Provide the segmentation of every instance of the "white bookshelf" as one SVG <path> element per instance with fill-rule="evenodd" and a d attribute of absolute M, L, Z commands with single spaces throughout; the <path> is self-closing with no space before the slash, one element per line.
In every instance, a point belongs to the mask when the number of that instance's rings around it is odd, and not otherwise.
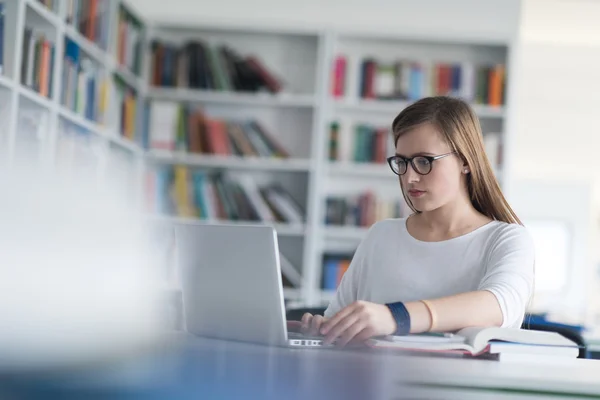
<path fill-rule="evenodd" d="M 262 106 L 278 108 L 290 107 L 311 108 L 316 106 L 317 102 L 315 97 L 310 95 L 296 94 L 274 94 L 260 93 L 254 94 L 248 93 L 222 92 L 196 89 L 168 88 L 152 88 L 147 93 L 148 100 L 166 100 L 176 102 L 201 103 L 220 104 L 232 106 Z"/>
<path fill-rule="evenodd" d="M 284 185 L 306 212 L 303 224 L 273 224 L 281 240 L 282 251 L 302 276 L 302 286 L 285 289 L 285 296 L 295 304 L 316 305 L 327 303 L 332 293 L 321 289 L 323 255 L 331 251 L 351 251 L 366 234 L 367 227 L 325 226 L 326 200 L 329 196 L 353 196 L 369 190 L 386 199 L 402 199 L 398 180 L 386 163 L 370 164 L 345 160 L 330 162 L 328 156 L 330 122 L 340 121 L 340 140 L 349 143 L 353 125 L 360 123 L 389 127 L 393 119 L 410 101 L 365 100 L 358 96 L 360 59 L 367 57 L 388 61 L 407 58 L 425 62 L 449 62 L 502 63 L 510 69 L 511 44 L 451 37 L 427 38 L 332 31 L 328 28 L 297 31 L 248 26 L 199 24 L 195 26 L 169 26 L 143 21 L 146 28 L 142 40 L 142 67 L 139 76 L 117 63 L 114 33 L 105 51 L 65 22 L 67 0 L 59 1 L 58 13 L 51 12 L 34 0 L 20 0 L 4 4 L 10 20 L 5 20 L 4 72 L 0 77 L 0 102 L 9 103 L 9 110 L 0 115 L 8 156 L 12 157 L 18 141 L 18 110 L 25 105 L 47 115 L 50 125 L 43 143 L 44 153 L 51 154 L 62 126 L 66 122 L 80 126 L 94 136 L 94 143 L 107 152 L 100 164 L 105 166 L 109 160 L 108 149 L 114 148 L 131 155 L 137 180 L 137 196 L 142 204 L 144 174 L 158 167 L 186 166 L 191 169 L 222 170 L 228 173 L 250 175 L 258 182 L 276 181 Z M 45 98 L 20 83 L 20 67 L 23 27 L 34 24 L 56 40 L 58 50 L 63 51 L 64 38 L 68 37 L 102 68 L 106 77 L 117 76 L 138 93 L 138 119 L 143 117 L 143 103 L 169 102 L 201 107 L 206 114 L 216 118 L 257 119 L 292 153 L 290 159 L 270 159 L 255 157 L 213 156 L 142 148 L 141 141 L 133 142 L 121 136 L 114 115 L 103 124 L 88 120 L 63 106 L 55 89 L 52 98 Z M 150 44 L 156 39 L 180 46 L 192 39 L 200 39 L 211 45 L 227 44 L 243 54 L 254 54 L 278 77 L 283 78 L 284 89 L 280 94 L 232 92 L 157 86 L 150 85 Z M 473 107 L 480 119 L 484 133 L 498 133 L 504 146 L 504 166 L 496 171 L 503 185 L 510 178 L 503 173 L 508 162 L 510 132 L 505 131 L 510 105 L 496 107 L 473 103 Z M 331 95 L 333 59 L 338 53 L 348 56 L 346 94 L 339 99 Z M 115 30 L 118 6 L 126 1 L 110 0 L 111 18 L 110 27 Z M 177 217 L 149 216 L 151 220 L 166 224 L 191 221 Z M 54 88 L 61 88 L 61 74 L 55 71 Z M 194 222 L 221 224 L 230 222 L 211 219 Z M 55 57 L 55 68 L 61 69 L 63 56 Z M 258 224 L 254 222 L 235 221 L 239 223 Z"/>
<path fill-rule="evenodd" d="M 9 106 L 13 112 L 4 125 L 3 134 L 8 145 L 8 158 L 13 160 L 16 148 L 21 139 L 22 127 L 19 123 L 19 115 L 24 112 L 35 115 L 44 122 L 37 134 L 39 149 L 39 161 L 53 163 L 57 142 L 62 131 L 59 127 L 68 122 L 98 139 L 107 152 L 102 156 L 109 160 L 111 146 L 122 149 L 130 154 L 134 162 L 141 165 L 143 161 L 143 152 L 139 144 L 122 137 L 115 128 L 115 121 L 107 121 L 106 125 L 91 120 L 63 105 L 61 101 L 62 75 L 65 38 L 69 38 L 79 46 L 81 52 L 93 60 L 101 70 L 105 70 L 105 76 L 109 77 L 114 71 L 122 69 L 114 58 L 112 44 L 105 50 L 83 36 L 72 26 L 66 22 L 67 1 L 58 1 L 54 12 L 35 0 L 20 0 L 4 2 L 5 15 L 4 34 L 5 63 L 0 81 L 1 90 L 11 92 Z M 22 83 L 24 79 L 21 75 L 21 65 L 23 54 L 24 31 L 26 27 L 45 36 L 54 46 L 54 56 L 52 64 L 53 75 L 50 79 L 52 84 L 50 90 L 51 96 L 44 96 Z M 111 6 L 118 4 L 114 1 Z M 139 180 L 141 184 L 141 174 Z"/>

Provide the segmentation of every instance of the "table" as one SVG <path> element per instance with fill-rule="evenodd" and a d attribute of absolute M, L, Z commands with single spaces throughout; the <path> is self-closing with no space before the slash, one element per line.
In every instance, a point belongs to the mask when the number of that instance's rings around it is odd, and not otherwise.
<path fill-rule="evenodd" d="M 305 349 L 280 348 L 194 337 L 186 334 L 171 335 L 152 351 L 127 358 L 67 371 L 9 376 L 0 376 L 0 397 L 53 396 L 63 398 L 130 398 L 273 399 L 475 399 L 498 398 L 523 399 L 544 398 L 551 394 L 557 393 L 564 398 L 600 395 L 600 362 L 593 360 L 571 360 L 567 366 L 531 365 L 518 365 L 492 361 L 450 358 L 400 355 L 391 351 L 369 350 Z"/>

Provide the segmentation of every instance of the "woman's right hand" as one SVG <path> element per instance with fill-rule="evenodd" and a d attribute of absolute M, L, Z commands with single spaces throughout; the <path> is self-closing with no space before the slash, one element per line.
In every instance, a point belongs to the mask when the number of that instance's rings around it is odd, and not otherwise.
<path fill-rule="evenodd" d="M 312 336 L 317 336 L 321 335 L 320 330 L 322 325 L 327 319 L 320 315 L 313 315 L 309 313 L 305 313 L 301 320 L 301 333 Z"/>

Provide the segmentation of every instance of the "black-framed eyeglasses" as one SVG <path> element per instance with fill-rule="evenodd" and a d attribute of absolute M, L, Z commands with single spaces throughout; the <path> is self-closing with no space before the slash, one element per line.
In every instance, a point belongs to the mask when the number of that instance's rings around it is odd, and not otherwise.
<path fill-rule="evenodd" d="M 403 175 L 407 172 L 408 164 L 409 162 L 411 164 L 414 171 L 421 175 L 426 175 L 430 173 L 432 169 L 432 165 L 434 161 L 456 153 L 455 151 L 435 156 L 427 156 L 421 155 L 410 158 L 406 158 L 396 155 L 387 158 L 387 162 L 394 173 L 398 175 Z"/>

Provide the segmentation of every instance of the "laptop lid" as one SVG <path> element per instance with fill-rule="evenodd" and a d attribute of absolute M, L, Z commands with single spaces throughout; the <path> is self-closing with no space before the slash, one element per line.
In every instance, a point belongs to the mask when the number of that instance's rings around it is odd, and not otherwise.
<path fill-rule="evenodd" d="M 286 320 L 277 236 L 274 228 L 266 226 L 220 225 L 211 225 L 195 223 L 181 223 L 176 225 L 175 229 L 179 267 L 181 272 L 182 288 L 187 327 L 190 333 L 201 336 L 273 345 L 284 345 L 287 341 Z"/>

